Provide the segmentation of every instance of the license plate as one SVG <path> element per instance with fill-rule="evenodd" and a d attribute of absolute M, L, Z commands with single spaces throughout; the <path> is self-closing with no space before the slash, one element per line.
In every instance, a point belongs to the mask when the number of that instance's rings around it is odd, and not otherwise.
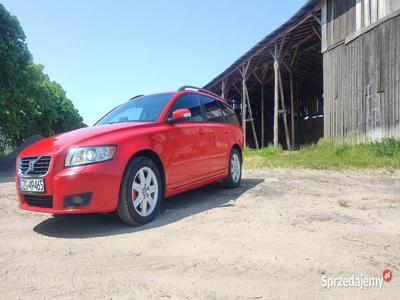
<path fill-rule="evenodd" d="M 42 179 L 37 179 L 31 178 L 29 179 L 19 179 L 19 187 L 20 191 L 31 192 L 43 192 L 45 191 L 44 186 L 44 180 Z"/>

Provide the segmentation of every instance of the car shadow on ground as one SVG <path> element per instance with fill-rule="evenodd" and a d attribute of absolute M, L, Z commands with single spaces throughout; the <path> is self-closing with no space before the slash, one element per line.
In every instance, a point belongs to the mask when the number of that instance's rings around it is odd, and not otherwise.
<path fill-rule="evenodd" d="M 34 231 L 40 234 L 47 236 L 61 238 L 86 238 L 97 237 L 136 232 L 166 225 L 213 208 L 230 207 L 235 205 L 235 202 L 241 195 L 264 181 L 264 179 L 242 179 L 240 187 L 233 189 L 227 189 L 223 188 L 221 183 L 215 183 L 165 199 L 161 205 L 160 210 L 155 220 L 148 224 L 137 227 L 131 227 L 121 223 L 116 213 L 102 214 L 68 215 L 52 217 L 43 221 L 34 227 Z"/>

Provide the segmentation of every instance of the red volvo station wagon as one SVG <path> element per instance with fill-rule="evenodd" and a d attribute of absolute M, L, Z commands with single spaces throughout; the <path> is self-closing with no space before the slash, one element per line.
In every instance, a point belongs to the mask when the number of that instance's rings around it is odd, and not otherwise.
<path fill-rule="evenodd" d="M 229 188 L 237 187 L 241 182 L 243 138 L 242 131 L 234 111 L 218 96 L 206 90 L 188 86 L 184 86 L 176 91 L 136 97 L 110 111 L 92 127 L 84 128 L 44 139 L 24 149 L 17 157 L 16 179 L 18 195 L 21 209 L 58 214 L 100 213 L 117 211 L 122 221 L 129 225 L 140 225 L 151 221 L 155 216 L 163 198 L 220 180 Z"/>

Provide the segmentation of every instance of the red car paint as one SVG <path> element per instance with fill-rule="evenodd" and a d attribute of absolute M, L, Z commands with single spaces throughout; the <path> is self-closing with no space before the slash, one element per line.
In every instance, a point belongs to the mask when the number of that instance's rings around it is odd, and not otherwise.
<path fill-rule="evenodd" d="M 167 123 L 165 120 L 170 107 L 177 98 L 183 94 L 192 93 L 203 95 L 222 101 L 221 99 L 199 91 L 183 91 L 175 92 L 162 111 L 156 122 L 149 122 L 119 123 L 93 126 L 76 130 L 44 139 L 24 149 L 18 156 L 17 160 L 22 157 L 40 155 L 51 155 L 51 161 L 48 173 L 44 176 L 45 192 L 39 195 L 52 196 L 53 203 L 52 207 L 41 207 L 28 205 L 18 187 L 18 171 L 16 175 L 17 191 L 21 209 L 58 214 L 111 212 L 116 210 L 118 202 L 121 180 L 128 162 L 134 155 L 139 155 L 141 151 L 150 151 L 159 157 L 164 171 L 164 198 L 225 178 L 228 172 L 228 160 L 231 149 L 235 144 L 243 150 L 243 136 L 239 123 L 233 124 L 204 122 L 198 123 Z M 67 152 L 72 148 L 79 146 L 97 146 L 99 145 L 116 145 L 117 149 L 113 158 L 107 161 L 75 167 L 64 167 Z M 89 192 L 93 194 L 89 205 L 83 207 L 63 208 L 63 200 L 65 196 Z"/>

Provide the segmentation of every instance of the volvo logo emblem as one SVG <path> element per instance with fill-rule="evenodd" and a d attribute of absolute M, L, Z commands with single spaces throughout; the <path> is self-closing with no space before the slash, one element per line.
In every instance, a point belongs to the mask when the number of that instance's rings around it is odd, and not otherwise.
<path fill-rule="evenodd" d="M 28 164 L 28 167 L 24 173 L 24 175 L 28 175 L 30 172 L 34 171 L 34 168 L 36 163 L 41 157 L 40 155 L 38 158 L 30 160 Z"/>

